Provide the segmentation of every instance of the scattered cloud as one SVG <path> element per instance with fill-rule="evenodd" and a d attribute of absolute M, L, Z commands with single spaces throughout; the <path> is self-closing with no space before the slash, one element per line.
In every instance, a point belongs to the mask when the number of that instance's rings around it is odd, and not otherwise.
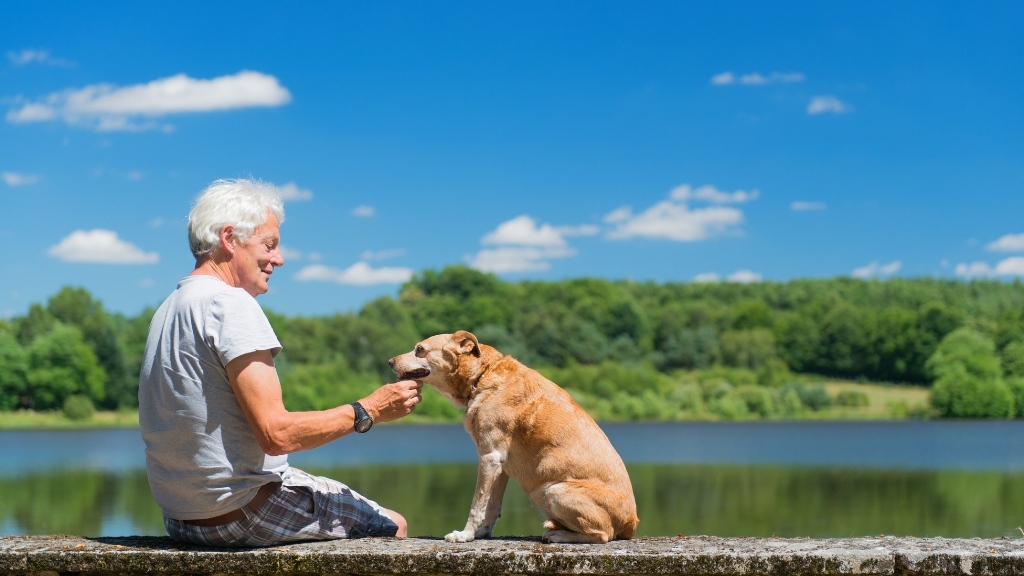
<path fill-rule="evenodd" d="M 60 92 L 54 92 L 33 102 L 25 102 L 7 112 L 6 120 L 14 124 L 62 120 L 69 125 L 101 131 L 142 131 L 155 129 L 174 130 L 172 125 L 154 120 L 170 114 L 210 112 L 252 107 L 273 107 L 286 104 L 291 101 L 291 93 L 273 76 L 253 71 L 242 71 L 236 74 L 207 79 L 197 79 L 180 74 L 142 84 L 120 87 L 109 84 L 96 84 L 77 89 L 70 88 Z"/>
<path fill-rule="evenodd" d="M 5 171 L 0 173 L 0 178 L 10 187 L 15 187 L 36 184 L 40 179 L 39 175 L 18 173 Z"/>
<path fill-rule="evenodd" d="M 311 252 L 307 255 L 307 259 L 311 261 L 317 262 L 322 260 L 323 259 L 322 255 L 318 252 Z"/>
<path fill-rule="evenodd" d="M 164 219 L 161 217 L 157 217 L 150 221 L 149 226 L 152 228 L 157 228 L 161 227 L 164 223 Z"/>
<path fill-rule="evenodd" d="M 943 268 L 948 268 L 949 264 L 949 260 L 947 258 L 943 258 L 940 262 L 940 266 Z"/>
<path fill-rule="evenodd" d="M 740 283 L 747 283 L 760 282 L 763 278 L 762 274 L 745 269 L 740 269 L 726 277 L 727 282 Z"/>
<path fill-rule="evenodd" d="M 756 199 L 760 194 L 756 189 L 749 192 L 740 190 L 733 192 L 723 192 L 711 186 L 703 186 L 695 189 L 685 184 L 670 191 L 668 200 L 661 201 L 640 214 L 633 215 L 631 207 L 621 207 L 606 215 L 604 221 L 617 226 L 607 235 L 611 239 L 626 239 L 639 236 L 643 237 L 686 242 L 702 240 L 723 234 L 739 232 L 738 226 L 744 222 L 743 212 L 736 208 L 721 206 L 692 209 L 686 203 L 691 200 L 709 202 L 714 204 L 743 203 Z"/>
<path fill-rule="evenodd" d="M 481 241 L 484 244 L 563 247 L 568 245 L 560 232 L 555 227 L 545 223 L 538 227 L 535 220 L 528 215 L 522 215 L 501 224 L 492 232 L 484 236 Z"/>
<path fill-rule="evenodd" d="M 132 170 L 125 174 L 125 179 L 132 181 L 138 181 L 145 177 L 146 173 L 136 170 Z"/>
<path fill-rule="evenodd" d="M 557 246 L 537 247 L 524 246 L 510 247 L 480 250 L 475 256 L 466 258 L 471 267 L 485 272 L 502 273 L 537 271 L 549 270 L 551 266 L 549 260 L 558 258 L 562 258 L 575 255 L 576 251 L 570 248 Z"/>
<path fill-rule="evenodd" d="M 352 215 L 359 217 L 363 217 L 367 218 L 375 215 L 376 211 L 374 207 L 366 205 L 359 205 L 352 210 Z"/>
<path fill-rule="evenodd" d="M 149 278 L 145 278 L 138 281 L 137 286 L 145 288 L 151 287 L 155 285 L 155 281 Z"/>
<path fill-rule="evenodd" d="M 48 254 L 65 262 L 76 262 L 114 264 L 153 264 L 159 262 L 159 254 L 155 252 L 146 252 L 129 242 L 118 238 L 117 232 L 100 229 L 95 229 L 90 231 L 79 230 L 75 231 L 48 250 Z"/>
<path fill-rule="evenodd" d="M 792 211 L 811 211 L 826 210 L 826 204 L 823 202 L 799 201 L 795 201 L 791 203 L 790 207 Z"/>
<path fill-rule="evenodd" d="M 1007 234 L 992 242 L 987 245 L 985 249 L 992 251 L 996 251 L 1013 252 L 1024 251 L 1024 233 L 1020 234 Z"/>
<path fill-rule="evenodd" d="M 815 115 L 825 113 L 830 113 L 841 114 L 850 112 L 854 109 L 849 104 L 841 101 L 837 97 L 830 95 L 816 96 L 812 98 L 808 105 L 806 110 L 808 114 Z"/>
<path fill-rule="evenodd" d="M 764 85 L 778 83 L 795 83 L 802 82 L 806 79 L 804 74 L 799 72 L 773 72 L 767 76 L 763 76 L 757 72 L 736 76 L 731 71 L 727 71 L 714 75 L 711 79 L 712 85 L 730 85 L 734 84 L 753 85 Z"/>
<path fill-rule="evenodd" d="M 23 49 L 19 51 L 8 51 L 7 56 L 10 62 L 16 66 L 21 66 L 34 63 L 51 65 L 56 66 L 73 66 L 74 62 L 59 58 L 52 57 L 49 52 L 45 50 L 29 49 Z"/>
<path fill-rule="evenodd" d="M 745 269 L 740 269 L 727 276 L 725 279 L 727 282 L 738 283 L 747 283 L 760 282 L 763 278 L 762 274 Z M 696 275 L 692 282 L 701 283 L 715 283 L 719 282 L 723 279 L 716 272 L 707 272 Z"/>
<path fill-rule="evenodd" d="M 302 259 L 304 255 L 302 251 L 297 250 L 289 248 L 282 244 L 279 248 L 285 261 L 292 260 L 297 260 Z"/>
<path fill-rule="evenodd" d="M 955 268 L 955 274 L 969 279 L 977 277 L 1020 276 L 1024 276 L 1024 257 L 1017 256 L 1004 259 L 997 263 L 994 268 L 985 262 L 977 261 L 970 264 L 960 263 Z"/>
<path fill-rule="evenodd" d="M 717 204 L 742 203 L 748 202 L 758 198 L 760 194 L 759 190 L 755 189 L 748 191 L 738 190 L 734 192 L 727 192 L 719 190 L 713 186 L 709 185 L 693 188 L 688 184 L 683 184 L 673 189 L 670 193 L 670 199 L 683 201 L 692 200 L 704 201 Z"/>
<path fill-rule="evenodd" d="M 480 240 L 482 244 L 499 246 L 492 249 L 483 249 L 476 254 L 465 258 L 471 267 L 479 270 L 496 273 L 539 271 L 551 269 L 549 260 L 574 256 L 577 252 L 568 246 L 565 237 L 597 235 L 601 229 L 597 226 L 588 224 L 576 226 L 553 226 L 547 223 L 539 224 L 529 215 L 522 215 L 502 223 Z"/>
<path fill-rule="evenodd" d="M 394 284 L 403 283 L 409 280 L 413 274 L 412 269 L 401 267 L 390 267 L 372 268 L 368 263 L 361 261 L 343 270 L 319 264 L 313 264 L 305 267 L 295 275 L 295 279 L 301 281 L 324 281 L 333 282 L 344 285 L 358 285 L 363 286 L 379 284 Z"/>
<path fill-rule="evenodd" d="M 868 278 L 876 276 L 889 275 L 894 274 L 902 268 L 902 262 L 897 260 L 886 264 L 881 264 L 876 260 L 865 266 L 856 268 L 850 274 L 857 278 Z"/>
<path fill-rule="evenodd" d="M 405 254 L 407 250 L 400 248 L 395 249 L 389 249 L 377 251 L 364 251 L 361 255 L 361 259 L 365 261 L 376 260 L 381 260 L 399 257 Z"/>
<path fill-rule="evenodd" d="M 313 192 L 308 189 L 300 188 L 295 182 L 289 182 L 281 186 L 276 186 L 276 191 L 282 200 L 286 202 L 291 201 L 305 201 L 313 199 Z"/>

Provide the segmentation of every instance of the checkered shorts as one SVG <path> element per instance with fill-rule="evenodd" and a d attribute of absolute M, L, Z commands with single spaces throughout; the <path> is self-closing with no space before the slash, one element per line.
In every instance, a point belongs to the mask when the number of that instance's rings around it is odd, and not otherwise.
<path fill-rule="evenodd" d="M 244 511 L 245 518 L 219 526 L 207 527 L 192 525 L 179 520 L 165 517 L 165 526 L 171 538 L 178 541 L 211 546 L 250 547 L 268 546 L 300 541 L 357 538 L 371 536 L 394 536 L 399 528 L 381 507 L 339 482 L 328 478 L 315 476 L 291 467 L 290 476 L 276 492 L 254 512 Z"/>

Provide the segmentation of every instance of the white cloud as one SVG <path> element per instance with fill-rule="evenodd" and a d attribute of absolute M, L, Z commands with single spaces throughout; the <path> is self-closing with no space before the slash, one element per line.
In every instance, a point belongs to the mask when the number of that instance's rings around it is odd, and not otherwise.
<path fill-rule="evenodd" d="M 639 215 L 632 215 L 628 208 L 620 208 L 605 217 L 606 221 L 613 222 L 618 226 L 607 235 L 611 239 L 626 239 L 636 237 L 643 237 L 686 242 L 702 240 L 735 230 L 745 220 L 742 211 L 734 208 L 718 206 L 692 210 L 685 205 L 667 200 L 657 203 Z"/>
<path fill-rule="evenodd" d="M 527 215 L 522 215 L 498 225 L 497 229 L 483 237 L 481 241 L 484 244 L 534 246 L 544 246 L 563 247 L 567 245 L 566 241 L 555 227 L 545 223 L 538 227 L 535 220 Z"/>
<path fill-rule="evenodd" d="M 565 247 L 525 247 L 502 247 L 494 249 L 483 249 L 474 256 L 466 258 L 472 268 L 487 272 L 499 273 L 541 271 L 550 269 L 550 259 L 561 258 L 575 255 L 575 250 Z"/>
<path fill-rule="evenodd" d="M 155 281 L 149 278 L 145 278 L 138 281 L 137 286 L 145 288 L 151 287 L 155 285 Z"/>
<path fill-rule="evenodd" d="M 481 244 L 498 245 L 498 248 L 481 250 L 475 255 L 466 257 L 466 261 L 475 269 L 497 273 L 539 271 L 551 269 L 549 260 L 574 256 L 577 252 L 569 247 L 565 237 L 594 235 L 600 232 L 600 228 L 593 225 L 565 226 L 553 226 L 547 223 L 539 224 L 530 215 L 522 215 L 503 223 L 481 239 Z"/>
<path fill-rule="evenodd" d="M 604 216 L 603 221 L 607 223 L 615 223 L 629 220 L 632 216 L 632 209 L 626 205 L 615 210 Z"/>
<path fill-rule="evenodd" d="M 670 193 L 670 198 L 681 201 L 696 200 L 719 204 L 737 203 L 744 203 L 757 199 L 760 194 L 759 190 L 754 189 L 749 192 L 741 190 L 733 192 L 727 192 L 719 190 L 713 186 L 707 185 L 693 188 L 688 184 L 683 184 L 673 189 Z"/>
<path fill-rule="evenodd" d="M 352 210 L 352 215 L 359 217 L 371 217 L 375 215 L 376 211 L 374 207 L 366 205 L 360 205 Z"/>
<path fill-rule="evenodd" d="M 790 206 L 792 211 L 809 211 L 826 210 L 826 204 L 822 202 L 800 201 L 793 201 Z"/>
<path fill-rule="evenodd" d="M 145 252 L 130 242 L 119 239 L 116 232 L 100 229 L 95 229 L 90 231 L 78 230 L 74 232 L 49 249 L 47 253 L 51 256 L 66 262 L 79 262 L 113 264 L 151 264 L 159 262 L 159 254 L 152 252 Z"/>
<path fill-rule="evenodd" d="M 720 276 L 714 272 L 707 272 L 705 273 L 700 273 L 694 277 L 693 281 L 697 283 L 715 283 L 721 280 Z"/>
<path fill-rule="evenodd" d="M 283 185 L 275 187 L 278 194 L 283 201 L 305 201 L 313 198 L 312 190 L 301 188 L 294 182 L 289 182 Z"/>
<path fill-rule="evenodd" d="M 858 278 L 868 278 L 883 275 L 890 275 L 900 270 L 902 266 L 902 262 L 897 260 L 886 264 L 881 264 L 876 260 L 865 266 L 856 268 L 851 273 L 851 275 Z"/>
<path fill-rule="evenodd" d="M 41 179 L 38 175 L 17 173 L 4 171 L 5 172 L 0 172 L 0 177 L 8 186 L 13 187 L 35 184 Z"/>
<path fill-rule="evenodd" d="M 307 257 L 310 261 L 314 261 L 315 262 L 320 261 L 323 259 L 322 255 L 318 252 L 310 252 Z"/>
<path fill-rule="evenodd" d="M 763 279 L 762 274 L 744 269 L 740 269 L 726 277 L 727 281 L 735 283 L 748 283 L 759 282 Z"/>
<path fill-rule="evenodd" d="M 1004 259 L 996 264 L 994 268 L 990 267 L 987 263 L 979 261 L 969 264 L 960 263 L 955 268 L 955 272 L 958 276 L 962 276 L 967 278 L 982 277 L 1015 276 L 1024 276 L 1024 257 L 1017 256 Z"/>
<path fill-rule="evenodd" d="M 361 255 L 361 260 L 380 260 L 393 258 L 402 256 L 406 253 L 406 249 L 398 248 L 396 249 L 391 249 L 376 251 L 364 251 Z"/>
<path fill-rule="evenodd" d="M 157 228 L 161 227 L 164 223 L 164 219 L 161 217 L 157 217 L 152 220 L 151 220 L 149 224 L 151 228 Z"/>
<path fill-rule="evenodd" d="M 803 82 L 805 79 L 805 74 L 798 72 L 773 72 L 766 77 L 756 72 L 741 75 L 737 77 L 731 71 L 727 71 L 714 75 L 710 82 L 715 85 L 729 85 L 733 84 L 756 85 L 764 85 L 776 83 L 792 83 Z"/>
<path fill-rule="evenodd" d="M 302 251 L 290 248 L 282 244 L 279 248 L 285 261 L 292 260 L 297 260 L 302 259 L 304 255 Z"/>
<path fill-rule="evenodd" d="M 600 227 L 593 225 L 583 224 L 585 225 L 573 226 L 558 226 L 554 228 L 556 232 L 563 237 L 568 236 L 590 236 L 598 234 L 600 231 Z"/>
<path fill-rule="evenodd" d="M 850 112 L 854 109 L 849 104 L 841 101 L 837 97 L 830 95 L 816 96 L 812 98 L 808 105 L 806 110 L 808 114 L 815 115 L 825 113 L 833 113 L 840 114 Z"/>
<path fill-rule="evenodd" d="M 1011 252 L 1024 251 L 1024 233 L 1020 234 L 1007 234 L 992 242 L 987 245 L 985 249 L 992 251 L 1002 251 Z"/>
<path fill-rule="evenodd" d="M 60 119 L 70 125 L 89 128 L 99 131 L 140 131 L 154 129 L 173 130 L 173 125 L 157 123 L 154 119 L 170 114 L 221 111 L 240 108 L 281 106 L 291 101 L 291 93 L 273 76 L 253 71 L 242 71 L 236 74 L 207 79 L 197 79 L 181 74 L 141 84 L 119 87 L 108 84 L 97 84 L 78 89 L 66 89 L 9 111 L 6 117 L 9 123 L 27 123 Z"/>
<path fill-rule="evenodd" d="M 714 75 L 711 79 L 711 83 L 715 85 L 727 85 L 735 83 L 735 77 L 732 72 L 727 71 Z"/>
<path fill-rule="evenodd" d="M 323 265 L 317 264 L 306 266 L 295 275 L 295 279 L 301 281 L 326 281 L 346 285 L 357 285 L 364 286 L 378 284 L 391 284 L 404 283 L 412 277 L 413 272 L 410 268 L 390 267 L 373 268 L 365 262 L 360 261 L 343 270 Z"/>
<path fill-rule="evenodd" d="M 48 51 L 44 50 L 27 49 L 23 49 L 19 51 L 7 51 L 7 58 L 16 66 L 20 66 L 35 63 L 45 64 L 57 66 L 73 66 L 75 63 L 59 58 L 51 57 Z"/>

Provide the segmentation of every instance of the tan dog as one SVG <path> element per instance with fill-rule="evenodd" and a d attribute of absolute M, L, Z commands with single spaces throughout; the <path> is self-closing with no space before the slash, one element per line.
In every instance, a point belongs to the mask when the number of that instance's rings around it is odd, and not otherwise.
<path fill-rule="evenodd" d="M 565 391 L 536 372 L 489 346 L 480 344 L 474 334 L 460 330 L 454 334 L 437 335 L 420 342 L 412 352 L 391 358 L 390 365 L 400 379 L 415 379 L 430 384 L 459 408 L 468 407 L 463 424 L 478 448 L 480 462 L 474 496 L 465 529 L 444 536 L 448 542 L 468 542 L 480 537 L 489 537 L 500 514 L 502 500 L 509 476 L 513 476 L 528 495 L 531 503 L 545 515 L 543 539 L 549 542 L 603 543 L 618 538 L 632 538 L 639 521 L 630 480 L 622 460 L 598 425 Z"/>

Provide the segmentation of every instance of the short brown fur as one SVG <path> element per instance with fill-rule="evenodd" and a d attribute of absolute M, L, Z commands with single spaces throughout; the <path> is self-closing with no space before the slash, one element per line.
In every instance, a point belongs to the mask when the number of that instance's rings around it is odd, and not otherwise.
<path fill-rule="evenodd" d="M 446 541 L 467 542 L 480 537 L 489 537 L 500 514 L 502 498 L 510 475 L 526 492 L 532 504 L 545 515 L 543 540 L 551 542 L 602 542 L 633 537 L 639 521 L 630 480 L 622 460 L 598 425 L 563 389 L 511 357 L 478 342 L 474 335 L 463 330 L 452 334 L 437 335 L 420 342 L 412 352 L 394 357 L 390 363 L 399 377 L 419 379 L 435 388 L 458 407 L 468 407 L 463 423 L 476 444 L 480 458 L 477 483 L 466 528 L 446 535 Z"/>

